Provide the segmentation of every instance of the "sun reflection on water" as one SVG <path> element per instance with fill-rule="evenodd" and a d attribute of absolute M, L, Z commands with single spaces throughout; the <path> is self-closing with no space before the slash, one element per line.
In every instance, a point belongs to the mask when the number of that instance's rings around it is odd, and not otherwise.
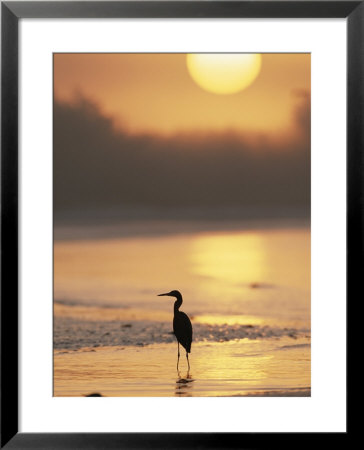
<path fill-rule="evenodd" d="M 243 233 L 220 234 L 216 233 L 212 235 L 197 236 L 192 242 L 191 256 L 192 262 L 192 268 L 195 273 L 204 277 L 212 277 L 220 282 L 239 283 L 248 283 L 252 281 L 259 281 L 264 280 L 265 272 L 265 257 L 264 244 L 258 234 L 250 233 L 241 234 Z"/>
<path fill-rule="evenodd" d="M 244 325 L 246 326 L 261 325 L 265 322 L 263 319 L 258 317 L 245 315 L 211 315 L 206 314 L 202 315 L 198 315 L 193 317 L 193 322 L 197 323 L 215 325 Z"/>
<path fill-rule="evenodd" d="M 260 283 L 265 281 L 267 273 L 266 266 L 266 259 L 264 243 L 259 234 L 251 232 L 244 233 L 215 233 L 211 235 L 202 235 L 198 236 L 191 242 L 190 253 L 190 269 L 194 276 L 198 277 L 199 283 L 198 287 L 200 292 L 217 299 L 222 302 L 236 298 L 241 296 L 243 289 L 254 283 Z"/>

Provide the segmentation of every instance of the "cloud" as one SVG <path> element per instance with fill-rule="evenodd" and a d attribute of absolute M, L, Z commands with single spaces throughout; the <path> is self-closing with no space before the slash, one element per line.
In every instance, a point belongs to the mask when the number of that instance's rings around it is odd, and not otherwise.
<path fill-rule="evenodd" d="M 149 134 L 135 135 L 114 127 L 112 118 L 106 116 L 97 105 L 85 99 L 80 99 L 74 104 L 54 102 L 54 212 L 111 209 L 118 210 L 135 207 L 162 208 L 246 208 L 276 209 L 293 208 L 304 209 L 308 214 L 310 202 L 310 113 L 309 96 L 301 93 L 299 97 L 299 105 L 293 113 L 294 131 L 278 138 L 267 135 L 238 134 L 233 132 L 205 134 L 187 134 L 164 137 Z"/>

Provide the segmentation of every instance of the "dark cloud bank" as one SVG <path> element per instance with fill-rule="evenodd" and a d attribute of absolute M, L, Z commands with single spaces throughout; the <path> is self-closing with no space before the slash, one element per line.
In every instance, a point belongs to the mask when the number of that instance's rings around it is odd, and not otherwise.
<path fill-rule="evenodd" d="M 283 215 L 308 217 L 310 208 L 310 109 L 308 96 L 301 96 L 301 104 L 294 113 L 293 121 L 302 138 L 269 139 L 269 136 L 261 136 L 258 140 L 250 135 L 245 137 L 231 133 L 217 133 L 213 135 L 183 135 L 166 138 L 152 135 L 133 135 L 121 130 L 116 130 L 111 119 L 103 115 L 97 106 L 83 99 L 72 105 L 55 102 L 54 109 L 54 209 L 56 218 L 86 214 L 92 211 L 95 216 L 102 216 L 106 211 L 117 216 L 147 209 L 154 217 L 172 212 L 193 216 L 193 211 L 215 211 L 216 215 L 234 211 L 242 217 L 254 215 L 279 217 Z"/>

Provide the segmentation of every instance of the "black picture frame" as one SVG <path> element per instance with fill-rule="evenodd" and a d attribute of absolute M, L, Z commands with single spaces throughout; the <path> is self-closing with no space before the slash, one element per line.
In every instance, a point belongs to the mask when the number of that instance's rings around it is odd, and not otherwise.
<path fill-rule="evenodd" d="M 18 102 L 18 48 L 19 20 L 23 18 L 252 18 L 346 18 L 347 23 L 347 212 L 347 313 L 350 300 L 362 298 L 363 290 L 361 279 L 363 271 L 363 206 L 364 84 L 364 1 L 327 1 L 106 1 L 39 2 L 1 1 L 1 60 L 2 68 L 1 91 L 1 251 L 1 448 L 18 449 L 129 449 L 150 448 L 154 449 L 173 448 L 244 448 L 271 447 L 273 440 L 280 439 L 282 445 L 291 445 L 298 440 L 303 445 L 310 437 L 310 433 L 297 434 L 265 433 L 41 433 L 18 433 L 18 426 L 18 272 Z M 347 409 L 347 433 L 335 433 L 336 442 L 348 437 L 349 425 L 349 409 Z M 315 433 L 315 443 L 319 443 L 321 435 L 327 445 L 327 434 Z"/>

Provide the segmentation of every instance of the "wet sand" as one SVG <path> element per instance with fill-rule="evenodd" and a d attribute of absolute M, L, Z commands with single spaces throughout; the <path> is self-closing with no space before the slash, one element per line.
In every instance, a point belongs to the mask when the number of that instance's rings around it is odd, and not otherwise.
<path fill-rule="evenodd" d="M 190 356 L 191 370 L 188 374 L 185 355 L 181 354 L 179 374 L 176 369 L 177 344 L 156 344 L 140 347 L 136 346 L 91 348 L 77 351 L 54 351 L 54 396 L 85 396 L 96 393 L 105 396 L 154 396 L 158 397 L 167 396 L 185 397 L 196 396 L 310 396 L 310 342 L 308 338 L 295 339 L 287 337 L 278 339 L 251 340 L 247 339 L 217 343 L 195 343 Z"/>

